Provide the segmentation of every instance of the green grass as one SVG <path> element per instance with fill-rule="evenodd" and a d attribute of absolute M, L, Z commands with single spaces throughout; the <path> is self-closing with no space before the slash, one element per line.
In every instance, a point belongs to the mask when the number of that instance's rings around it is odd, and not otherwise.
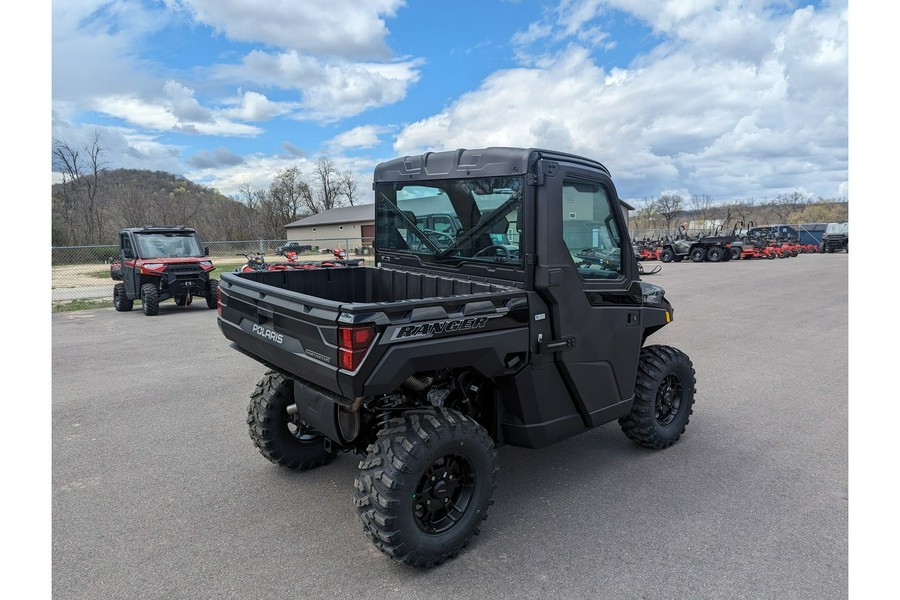
<path fill-rule="evenodd" d="M 111 277 L 109 268 L 105 269 L 107 270 L 102 270 L 90 272 L 85 274 L 89 276 L 100 279 L 104 279 L 109 280 Z"/>
<path fill-rule="evenodd" d="M 114 306 L 112 299 L 84 299 L 53 303 L 52 308 L 52 313 L 69 312 L 102 308 L 109 308 Z"/>

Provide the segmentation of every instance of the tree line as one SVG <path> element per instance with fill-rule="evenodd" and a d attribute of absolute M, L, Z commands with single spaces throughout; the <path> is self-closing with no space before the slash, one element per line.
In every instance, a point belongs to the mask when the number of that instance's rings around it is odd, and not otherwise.
<path fill-rule="evenodd" d="M 733 200 L 729 202 L 715 202 L 711 196 L 704 194 L 693 194 L 687 197 L 677 194 L 665 193 L 656 198 L 644 198 L 637 209 L 631 213 L 629 227 L 634 232 L 648 231 L 676 233 L 681 226 L 694 230 L 704 230 L 711 234 L 719 226 L 722 232 L 730 232 L 734 227 L 746 229 L 751 224 L 762 225 L 820 223 L 849 221 L 848 203 L 846 198 L 816 198 L 799 191 L 779 194 L 772 200 Z"/>
<path fill-rule="evenodd" d="M 340 206 L 357 204 L 362 198 L 356 178 L 350 170 L 340 171 L 327 155 L 315 160 L 309 175 L 294 165 L 276 172 L 271 183 L 266 187 L 241 186 L 238 198 L 230 198 L 211 188 L 194 183 L 183 177 L 158 171 L 108 168 L 107 149 L 103 146 L 100 133 L 96 132 L 90 141 L 81 146 L 72 145 L 63 140 L 54 140 L 52 149 L 53 169 L 62 179 L 51 187 L 51 238 L 53 246 L 115 245 L 119 229 L 144 225 L 182 225 L 195 228 L 203 240 L 284 239 L 284 226 L 301 218 Z"/>

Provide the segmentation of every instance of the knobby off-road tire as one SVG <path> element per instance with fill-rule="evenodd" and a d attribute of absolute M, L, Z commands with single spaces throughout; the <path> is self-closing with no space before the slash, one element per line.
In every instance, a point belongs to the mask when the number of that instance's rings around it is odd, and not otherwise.
<path fill-rule="evenodd" d="M 706 251 L 702 248 L 696 248 L 690 252 L 690 258 L 693 262 L 698 263 L 703 262 L 706 257 Z"/>
<path fill-rule="evenodd" d="M 715 263 L 723 261 L 725 252 L 724 249 L 717 247 L 711 247 L 707 252 L 707 257 L 709 261 Z"/>
<path fill-rule="evenodd" d="M 132 311 L 133 307 L 133 300 L 128 300 L 125 286 L 122 282 L 114 286 L 114 290 L 113 297 L 115 309 L 120 312 Z"/>
<path fill-rule="evenodd" d="M 654 345 L 643 348 L 640 355 L 634 400 L 630 414 L 618 420 L 627 437 L 640 445 L 654 449 L 666 448 L 676 442 L 685 430 L 692 413 L 695 393 L 695 372 L 688 356 L 679 350 L 668 346 Z"/>
<path fill-rule="evenodd" d="M 218 298 L 218 289 L 219 281 L 214 279 L 209 279 L 206 300 L 207 307 L 210 309 L 214 309 L 217 308 Z"/>
<path fill-rule="evenodd" d="M 660 255 L 660 259 L 663 263 L 667 263 L 672 262 L 675 257 L 675 254 L 673 250 L 669 248 L 664 248 Z"/>
<path fill-rule="evenodd" d="M 730 251 L 730 255 L 732 260 L 740 260 L 741 256 L 741 250 L 737 248 L 731 248 Z"/>
<path fill-rule="evenodd" d="M 150 316 L 158 315 L 159 309 L 159 295 L 157 287 L 151 283 L 142 285 L 141 292 L 142 308 L 145 315 Z"/>
<path fill-rule="evenodd" d="M 355 505 L 364 530 L 377 548 L 396 561 L 419 568 L 429 568 L 457 556 L 478 531 L 493 500 L 498 468 L 494 444 L 483 427 L 457 411 L 441 408 L 434 411 L 412 411 L 390 421 L 368 448 L 368 454 L 360 463 L 356 482 Z"/>
<path fill-rule="evenodd" d="M 247 421 L 250 436 L 255 446 L 264 457 L 276 465 L 293 470 L 307 470 L 327 464 L 335 457 L 334 453 L 326 449 L 324 436 L 310 428 L 296 415 L 289 415 L 286 408 L 293 403 L 293 380 L 276 371 L 270 369 L 260 380 L 250 398 Z"/>

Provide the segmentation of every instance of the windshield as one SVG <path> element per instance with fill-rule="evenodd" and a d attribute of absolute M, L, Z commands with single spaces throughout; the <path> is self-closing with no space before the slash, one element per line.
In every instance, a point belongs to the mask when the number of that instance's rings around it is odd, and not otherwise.
<path fill-rule="evenodd" d="M 149 259 L 156 258 L 187 257 L 203 257 L 204 253 L 200 246 L 196 236 L 193 232 L 138 232 L 135 236 L 137 243 L 140 257 Z"/>
<path fill-rule="evenodd" d="M 386 183 L 376 186 L 376 247 L 382 251 L 402 252 L 416 254 L 422 261 L 458 264 L 463 261 L 487 262 L 520 265 L 520 218 L 524 181 L 522 177 L 496 177 L 422 182 L 414 184 Z"/>
<path fill-rule="evenodd" d="M 825 234 L 848 234 L 848 223 L 841 223 L 833 222 L 827 224 Z"/>

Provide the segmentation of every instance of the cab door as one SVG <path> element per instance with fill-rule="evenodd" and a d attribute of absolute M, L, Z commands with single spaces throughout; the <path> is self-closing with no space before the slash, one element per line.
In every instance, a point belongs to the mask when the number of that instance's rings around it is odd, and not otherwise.
<path fill-rule="evenodd" d="M 548 306 L 553 339 L 543 341 L 537 346 L 541 354 L 553 354 L 555 364 L 587 427 L 593 427 L 623 416 L 630 408 L 642 340 L 640 287 L 637 281 L 637 265 L 631 250 L 625 222 L 614 185 L 606 173 L 574 164 L 554 161 L 539 167 L 545 175 L 543 183 L 538 186 L 535 287 Z"/>
<path fill-rule="evenodd" d="M 131 235 L 127 232 L 120 232 L 120 263 L 122 266 L 122 280 L 125 286 L 128 297 L 132 298 L 139 295 L 140 285 L 140 275 L 139 270 L 135 268 L 135 258 L 138 256 Z"/>

